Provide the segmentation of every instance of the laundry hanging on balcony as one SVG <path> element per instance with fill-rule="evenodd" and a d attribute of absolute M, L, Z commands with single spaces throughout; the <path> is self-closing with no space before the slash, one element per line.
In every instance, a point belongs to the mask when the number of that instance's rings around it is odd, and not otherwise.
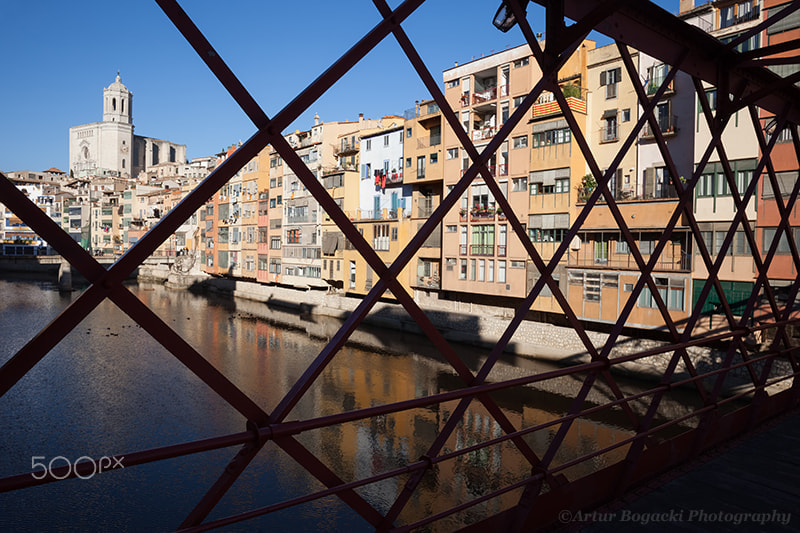
<path fill-rule="evenodd" d="M 386 185 L 387 178 L 386 171 L 382 169 L 376 169 L 374 172 L 374 179 L 375 187 L 376 191 L 379 190 L 383 191 L 385 189 Z"/>

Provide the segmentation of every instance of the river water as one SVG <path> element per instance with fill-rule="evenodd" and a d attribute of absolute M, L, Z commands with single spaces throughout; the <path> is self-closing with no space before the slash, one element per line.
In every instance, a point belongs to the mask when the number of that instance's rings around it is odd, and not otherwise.
<path fill-rule="evenodd" d="M 239 415 L 110 301 L 105 301 L 0 400 L 0 476 L 32 472 L 35 465 L 59 458 L 54 467 L 87 455 L 96 458 L 244 431 L 245 423 Z M 238 448 L 229 448 L 36 487 L 0 495 L 0 531 L 168 531 L 177 527 L 221 473 Z M 129 288 L 253 400 L 270 412 L 319 352 L 338 324 L 335 320 L 298 316 L 261 303 L 166 289 L 157 285 L 138 284 Z M 425 338 L 361 326 L 353 337 L 358 343 L 345 346 L 287 418 L 303 419 L 459 389 L 461 380 Z M 407 464 L 425 453 L 457 404 L 450 403 L 312 431 L 297 437 L 303 445 L 345 481 L 360 479 Z M 397 523 L 409 523 L 526 477 L 531 467 L 510 442 L 481 450 L 443 464 L 426 477 Z M 208 518 L 212 520 L 324 488 L 277 446 L 268 443 Z M 0 365 L 5 362 L 80 293 L 60 294 L 51 282 L 18 278 L 0 280 Z M 368 523 L 333 496 L 229 527 L 224 531 L 371 531 Z M 565 413 L 582 383 L 582 375 L 499 393 L 494 398 L 517 428 L 530 427 Z M 575 423 L 554 461 L 556 465 L 631 436 L 629 419 L 618 409 Z M 473 402 L 444 451 L 458 449 L 502 434 L 500 427 L 480 404 Z M 514 492 L 456 515 L 430 529 L 444 532 L 513 506 L 520 493 Z M 554 369 L 546 363 L 510 356 L 498 363 L 489 380 L 507 379 Z M 406 478 L 372 484 L 357 491 L 381 512 L 388 510 Z M 622 459 L 625 446 L 564 472 L 572 478 Z M 678 416 L 693 405 L 692 396 L 676 392 L 664 401 L 660 417 Z M 526 441 L 541 457 L 556 432 L 552 429 L 532 433 Z M 459 344 L 456 351 L 475 372 L 487 351 Z M 599 380 L 585 407 L 614 398 Z M 651 385 L 622 380 L 621 387 L 629 394 Z"/>

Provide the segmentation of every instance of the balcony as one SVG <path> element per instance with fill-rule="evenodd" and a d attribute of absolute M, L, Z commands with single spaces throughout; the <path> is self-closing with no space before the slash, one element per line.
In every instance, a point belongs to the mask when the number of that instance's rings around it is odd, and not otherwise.
<path fill-rule="evenodd" d="M 494 221 L 495 219 L 495 209 L 491 207 L 485 208 L 472 208 L 470 211 L 470 221 L 481 221 L 479 222 Z"/>
<path fill-rule="evenodd" d="M 436 289 L 440 289 L 440 280 L 438 276 L 419 276 L 417 286 L 422 287 Z"/>
<path fill-rule="evenodd" d="M 475 105 L 481 104 L 495 99 L 497 98 L 497 87 L 492 87 L 487 89 L 477 92 L 473 94 L 472 103 Z"/>
<path fill-rule="evenodd" d="M 478 141 L 486 139 L 490 139 L 495 133 L 497 129 L 493 126 L 485 126 L 474 129 L 472 133 L 472 141 Z"/>
<path fill-rule="evenodd" d="M 354 142 L 346 141 L 342 142 L 337 145 L 334 145 L 334 155 L 337 156 L 358 152 L 359 148 L 360 148 L 358 139 Z"/>
<path fill-rule="evenodd" d="M 398 172 L 395 172 L 387 174 L 385 184 L 387 186 L 397 186 L 403 184 L 403 172 L 402 171 Z"/>
<path fill-rule="evenodd" d="M 437 146 L 441 144 L 441 138 L 440 134 L 435 136 L 430 136 L 429 138 L 417 139 L 417 148 L 422 149 L 427 148 L 433 146 Z"/>
<path fill-rule="evenodd" d="M 660 88 L 664 81 L 664 77 L 660 77 L 648 81 L 646 89 L 648 96 L 655 94 Z M 664 94 L 666 96 L 674 93 L 674 81 L 674 77 L 669 83 L 666 88 Z"/>
<path fill-rule="evenodd" d="M 676 123 L 678 118 L 674 115 L 667 115 L 656 118 L 661 133 L 665 136 L 675 135 L 677 131 Z M 649 122 L 646 122 L 642 130 L 642 139 L 654 139 L 655 135 L 651 127 Z"/>
<path fill-rule="evenodd" d="M 619 140 L 618 133 L 618 129 L 615 127 L 604 126 L 599 129 L 599 134 L 600 143 L 605 143 L 616 142 Z"/>
<path fill-rule="evenodd" d="M 568 266 L 573 267 L 620 269 L 629 270 L 639 270 L 632 254 L 616 255 L 609 258 L 608 255 L 599 257 L 595 255 L 594 246 L 586 246 L 585 248 L 577 251 L 572 250 L 568 251 Z M 682 250 L 670 255 L 669 250 L 665 248 L 655 266 L 654 271 L 691 272 L 691 256 Z M 649 261 L 651 255 L 642 253 L 645 264 Z"/>
<path fill-rule="evenodd" d="M 388 251 L 390 246 L 390 241 L 388 235 L 383 237 L 377 237 L 373 238 L 373 249 L 376 251 Z"/>
<path fill-rule="evenodd" d="M 557 101 L 554 98 L 552 101 L 548 101 L 537 103 L 532 106 L 532 116 L 534 119 L 554 115 L 561 114 L 561 109 Z M 569 107 L 572 111 L 586 114 L 587 110 L 587 106 L 586 101 L 578 97 L 568 96 L 566 100 Z"/>

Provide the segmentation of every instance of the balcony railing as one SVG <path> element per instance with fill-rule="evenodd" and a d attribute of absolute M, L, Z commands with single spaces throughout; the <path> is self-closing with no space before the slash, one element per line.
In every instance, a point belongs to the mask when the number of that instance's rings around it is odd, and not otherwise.
<path fill-rule="evenodd" d="M 486 127 L 476 128 L 472 133 L 472 141 L 478 141 L 492 138 L 496 132 L 496 128 L 492 126 L 484 126 Z"/>
<path fill-rule="evenodd" d="M 402 185 L 403 181 L 403 175 L 402 171 L 398 172 L 391 173 L 386 175 L 386 186 Z"/>
<path fill-rule="evenodd" d="M 377 237 L 373 238 L 373 249 L 377 251 L 388 251 L 390 243 L 388 235 L 384 237 Z"/>
<path fill-rule="evenodd" d="M 618 128 L 609 128 L 604 126 L 600 128 L 599 134 L 600 142 L 602 143 L 613 142 L 618 141 Z"/>
<path fill-rule="evenodd" d="M 352 142 L 347 141 L 334 146 L 334 155 L 339 155 L 350 152 L 355 152 L 359 150 L 359 140 Z"/>
<path fill-rule="evenodd" d="M 419 206 L 418 209 L 418 217 L 421 218 L 426 218 L 431 216 L 434 211 L 435 210 L 433 206 Z"/>
<path fill-rule="evenodd" d="M 506 257 L 506 245 L 498 245 L 497 248 L 497 256 L 500 257 Z"/>
<path fill-rule="evenodd" d="M 657 119 L 658 126 L 664 136 L 673 135 L 677 132 L 676 122 L 677 124 L 677 116 L 673 115 Z M 642 131 L 642 138 L 651 139 L 656 136 L 651 128 L 649 121 L 645 125 Z"/>
<path fill-rule="evenodd" d="M 487 102 L 493 100 L 497 98 L 497 87 L 493 87 L 474 93 L 473 96 L 473 104 L 475 105 Z"/>
<path fill-rule="evenodd" d="M 494 256 L 495 246 L 487 244 L 474 244 L 470 246 L 470 251 L 471 255 L 478 256 Z"/>
<path fill-rule="evenodd" d="M 590 245 L 577 251 L 569 250 L 568 255 L 568 266 L 577 267 L 637 270 L 638 268 L 632 254 L 616 255 L 609 257 L 595 256 L 594 247 Z M 654 268 L 655 271 L 691 272 L 691 256 L 682 250 L 672 255 L 665 248 Z M 650 254 L 642 254 L 645 263 L 649 261 Z"/>
<path fill-rule="evenodd" d="M 470 210 L 470 221 L 495 221 L 495 208 L 474 208 Z"/>
<path fill-rule="evenodd" d="M 552 100 L 552 101 L 537 103 L 532 106 L 532 114 L 533 118 L 542 117 L 561 113 L 561 108 L 556 100 Z M 579 97 L 572 96 L 568 96 L 566 100 L 569 107 L 572 111 L 579 112 L 586 115 L 587 109 L 587 105 L 585 100 Z"/>
<path fill-rule="evenodd" d="M 648 81 L 647 86 L 647 94 L 652 95 L 656 93 L 659 89 L 663 83 L 665 77 L 660 77 Z M 674 77 L 668 84 L 664 94 L 666 95 L 674 93 Z"/>
<path fill-rule="evenodd" d="M 418 286 L 429 288 L 440 289 L 440 280 L 438 276 L 418 276 Z"/>

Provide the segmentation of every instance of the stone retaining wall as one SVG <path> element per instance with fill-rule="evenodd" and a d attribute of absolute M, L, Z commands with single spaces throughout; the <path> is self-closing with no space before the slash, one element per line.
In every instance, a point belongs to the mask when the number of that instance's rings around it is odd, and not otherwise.
<path fill-rule="evenodd" d="M 418 303 L 431 321 L 447 340 L 492 348 L 499 340 L 513 316 L 513 310 L 463 302 L 438 302 L 432 298 L 419 298 Z M 332 317 L 345 320 L 363 300 L 318 290 L 302 290 L 220 278 L 210 278 L 200 284 L 206 289 L 299 312 Z M 573 328 L 524 320 L 514 334 L 505 351 L 514 354 L 568 365 L 590 362 L 590 354 Z M 393 303 L 377 302 L 364 321 L 369 324 L 422 335 L 419 327 L 401 305 Z M 612 365 L 613 371 L 642 379 L 660 381 L 674 353 L 670 350 L 641 360 Z M 619 336 L 610 353 L 610 359 L 668 346 L 667 342 L 646 338 Z M 687 352 L 693 365 L 702 373 L 720 367 L 725 355 L 724 351 L 706 347 L 689 347 Z M 747 368 L 732 370 L 724 388 L 729 393 L 749 382 Z M 595 331 L 586 331 L 587 336 L 600 353 L 608 338 L 608 334 Z M 689 376 L 684 362 L 680 360 L 672 381 L 682 380 Z M 771 375 L 782 375 L 791 368 L 776 362 Z M 741 357 L 737 354 L 733 362 L 741 362 Z"/>

